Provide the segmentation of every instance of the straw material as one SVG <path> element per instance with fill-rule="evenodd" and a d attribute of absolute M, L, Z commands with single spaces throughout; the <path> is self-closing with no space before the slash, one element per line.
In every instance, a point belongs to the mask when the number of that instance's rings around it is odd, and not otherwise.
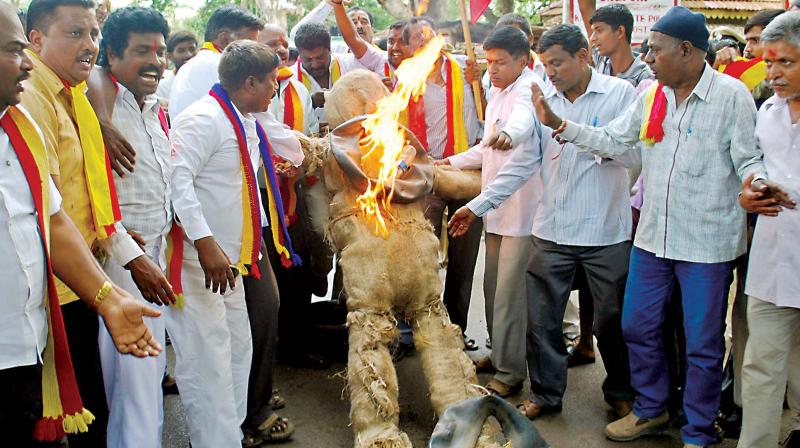
<path fill-rule="evenodd" d="M 481 190 L 481 170 L 463 170 L 447 165 L 436 165 L 434 168 L 434 179 L 433 190 L 434 194 L 442 198 L 450 200 L 471 200 L 480 194 Z"/>
<path fill-rule="evenodd" d="M 378 75 L 370 71 L 359 69 L 348 73 L 339 80 L 330 91 L 326 93 L 325 115 L 330 129 L 334 129 L 349 119 L 359 115 L 373 113 L 376 109 L 376 104 L 378 100 L 386 96 L 388 92 L 381 79 Z"/>

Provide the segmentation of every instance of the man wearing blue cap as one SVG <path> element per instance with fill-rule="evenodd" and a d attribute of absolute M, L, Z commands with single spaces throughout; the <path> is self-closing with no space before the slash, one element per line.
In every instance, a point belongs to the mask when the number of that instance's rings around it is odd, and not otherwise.
<path fill-rule="evenodd" d="M 754 141 L 755 109 L 750 94 L 741 82 L 714 71 L 704 60 L 709 36 L 704 16 L 676 6 L 652 27 L 646 61 L 658 81 L 623 114 L 606 127 L 596 128 L 561 119 L 552 112 L 542 93 L 534 87 L 533 100 L 539 119 L 562 138 L 600 157 L 618 157 L 640 140 L 646 184 L 643 207 L 631 257 L 622 315 L 623 332 L 629 351 L 632 384 L 639 394 L 632 413 L 606 426 L 606 435 L 612 440 L 627 441 L 661 431 L 670 420 L 666 410 L 670 383 L 662 341 L 662 328 L 667 303 L 676 280 L 681 287 L 688 366 L 683 406 L 688 422 L 680 431 L 685 447 L 703 447 L 717 442 L 713 424 L 719 407 L 724 349 L 724 319 L 734 260 L 745 251 L 744 212 L 736 203 L 740 183 L 750 175 L 763 180 L 769 193 L 785 199 L 785 192 L 767 180 L 761 152 Z"/>

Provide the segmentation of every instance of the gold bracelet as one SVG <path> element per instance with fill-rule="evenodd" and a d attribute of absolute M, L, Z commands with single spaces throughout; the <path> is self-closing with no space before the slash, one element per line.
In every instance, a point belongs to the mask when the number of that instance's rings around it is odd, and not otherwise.
<path fill-rule="evenodd" d="M 107 281 L 105 281 L 95 296 L 93 303 L 94 305 L 98 305 L 108 298 L 112 291 L 113 287 L 111 283 Z"/>

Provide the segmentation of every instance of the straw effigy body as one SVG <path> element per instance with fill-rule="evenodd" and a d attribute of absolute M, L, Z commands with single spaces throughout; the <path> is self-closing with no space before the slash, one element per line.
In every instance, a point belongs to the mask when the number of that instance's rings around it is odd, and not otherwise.
<path fill-rule="evenodd" d="M 423 213 L 421 201 L 392 204 L 386 238 L 375 235 L 373 224 L 357 212 L 356 197 L 360 194 L 331 153 L 329 139 L 305 139 L 301 140 L 306 157 L 305 169 L 320 170 L 331 199 L 328 210 L 311 211 L 313 219 L 326 219 L 326 238 L 337 251 L 347 297 L 349 340 L 347 379 L 351 404 L 350 417 L 354 432 L 356 448 L 408 448 L 412 446 L 408 436 L 399 429 L 398 382 L 388 347 L 397 334 L 396 326 L 398 317 L 409 320 L 413 326 L 415 344 L 420 354 L 436 415 L 441 415 L 449 406 L 481 394 L 473 364 L 465 353 L 460 329 L 450 321 L 441 299 L 442 285 L 439 275 L 438 241 Z M 335 124 L 374 110 L 374 102 L 387 93 L 376 76 L 360 74 L 351 78 L 342 77 L 327 97 L 328 105 L 335 104 Z M 499 425 L 487 422 L 477 447 L 485 448 L 501 446 L 492 439 L 499 431 Z M 475 181 L 474 174 L 458 179 L 463 190 L 468 176 Z"/>

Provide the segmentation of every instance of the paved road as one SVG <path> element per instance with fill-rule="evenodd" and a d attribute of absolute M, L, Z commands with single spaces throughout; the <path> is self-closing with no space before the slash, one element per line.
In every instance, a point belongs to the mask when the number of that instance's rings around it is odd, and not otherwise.
<path fill-rule="evenodd" d="M 293 420 L 296 426 L 296 434 L 292 441 L 281 446 L 296 448 L 348 448 L 353 446 L 353 437 L 348 418 L 349 405 L 344 394 L 344 364 L 335 364 L 329 370 L 319 371 L 282 366 L 277 366 L 276 385 L 289 405 L 279 413 Z M 534 424 L 553 448 L 682 448 L 678 431 L 673 429 L 668 434 L 629 443 L 615 443 L 604 438 L 603 427 L 614 418 L 603 399 L 600 387 L 605 373 L 599 361 L 597 364 L 569 369 L 569 382 L 562 413 L 537 419 Z M 407 432 L 415 447 L 425 447 L 435 424 L 434 413 L 428 399 L 427 387 L 418 356 L 412 355 L 400 361 L 397 366 L 400 388 L 400 428 Z M 172 396 L 165 399 L 164 448 L 188 448 L 185 419 L 178 397 Z M 475 279 L 468 331 L 469 335 L 482 344 L 486 337 L 483 307 L 482 283 L 483 257 L 481 253 Z M 515 404 L 526 397 L 530 388 L 526 385 L 523 393 L 509 399 Z M 735 448 L 735 441 L 727 440 L 720 448 Z M 484 384 L 490 379 L 490 375 L 480 375 Z M 485 349 L 475 355 L 485 354 Z"/>

